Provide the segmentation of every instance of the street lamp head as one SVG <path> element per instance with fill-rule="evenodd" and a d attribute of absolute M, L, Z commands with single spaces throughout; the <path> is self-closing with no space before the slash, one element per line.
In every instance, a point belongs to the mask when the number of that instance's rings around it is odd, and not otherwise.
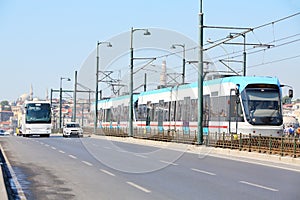
<path fill-rule="evenodd" d="M 171 45 L 170 49 L 176 49 L 176 47 L 173 43 L 173 45 Z"/>
<path fill-rule="evenodd" d="M 213 39 L 209 38 L 208 37 L 207 42 L 210 44 L 214 44 L 215 42 L 211 40 Z"/>
<path fill-rule="evenodd" d="M 108 41 L 107 47 L 112 47 L 112 44 L 109 42 Z"/>
<path fill-rule="evenodd" d="M 147 28 L 144 33 L 144 35 L 151 35 L 151 34 Z"/>
<path fill-rule="evenodd" d="M 69 78 L 64 77 L 60 77 L 61 82 L 62 80 L 71 81 L 71 79 Z"/>
<path fill-rule="evenodd" d="M 172 44 L 170 48 L 172 49 L 176 49 L 176 46 L 181 47 L 184 49 L 185 49 L 185 44 Z"/>
<path fill-rule="evenodd" d="M 107 47 L 112 47 L 112 44 L 109 42 L 103 42 L 97 41 L 97 47 L 101 45 L 102 44 L 107 44 Z"/>

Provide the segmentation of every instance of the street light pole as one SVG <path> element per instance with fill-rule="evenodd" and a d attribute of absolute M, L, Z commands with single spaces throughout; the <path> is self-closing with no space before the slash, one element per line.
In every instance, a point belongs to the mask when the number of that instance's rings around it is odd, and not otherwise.
<path fill-rule="evenodd" d="M 185 82 L 185 66 L 186 62 L 185 55 L 186 51 L 185 48 L 185 44 L 174 44 L 170 47 L 173 49 L 175 49 L 177 45 L 178 46 L 183 48 L 183 57 L 182 62 L 183 60 L 182 67 L 182 84 L 186 83 Z"/>
<path fill-rule="evenodd" d="M 203 123 L 202 125 L 203 119 L 203 14 L 202 9 L 203 5 L 202 4 L 202 0 L 200 0 L 199 5 L 199 53 L 198 72 L 198 119 L 197 123 L 198 125 L 197 140 L 197 144 L 201 145 L 202 143 L 203 145 Z"/>
<path fill-rule="evenodd" d="M 62 124 L 62 80 L 72 81 L 70 80 L 72 79 L 68 78 L 60 77 L 60 98 L 59 103 L 60 101 L 59 114 L 59 127 L 61 130 L 62 126 L 61 126 Z"/>
<path fill-rule="evenodd" d="M 131 26 L 130 37 L 130 85 L 129 89 L 130 94 L 129 111 L 129 136 L 133 137 L 133 64 L 134 59 L 133 52 L 133 33 L 140 30 L 144 31 L 144 35 L 148 35 L 152 34 L 147 30 L 149 29 L 135 29 L 132 27 Z"/>
<path fill-rule="evenodd" d="M 98 86 L 99 78 L 99 46 L 102 44 L 107 44 L 107 47 L 112 47 L 111 43 L 109 42 L 101 42 L 97 41 L 96 52 L 96 81 L 95 98 L 95 113 L 94 128 L 94 132 L 96 135 L 98 123 L 98 102 L 99 84 Z"/>
<path fill-rule="evenodd" d="M 73 109 L 72 118 L 72 122 L 75 122 L 76 120 L 76 114 L 77 110 L 76 112 L 77 100 L 77 71 L 75 71 L 74 85 L 73 100 Z"/>

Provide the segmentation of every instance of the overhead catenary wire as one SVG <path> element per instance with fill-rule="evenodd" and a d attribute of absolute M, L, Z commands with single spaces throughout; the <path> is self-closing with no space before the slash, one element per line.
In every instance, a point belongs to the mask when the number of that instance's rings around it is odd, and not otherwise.
<path fill-rule="evenodd" d="M 296 39 L 291 41 L 290 41 L 280 44 L 279 44 L 275 46 L 270 46 L 270 47 L 266 49 L 262 49 L 246 53 L 248 54 L 248 55 L 257 53 L 271 49 L 277 48 L 294 43 L 299 42 L 300 40 L 300 39 Z M 243 56 L 239 54 L 243 52 L 243 50 L 239 50 L 241 51 L 232 52 L 227 54 L 223 54 L 215 57 L 210 58 L 213 60 L 219 59 L 224 57 L 231 56 L 230 59 L 241 57 Z M 284 37 L 274 41 L 268 43 L 266 44 L 270 44 L 288 39 L 298 36 L 300 36 L 300 33 L 289 36 L 285 37 Z M 250 47 L 245 50 L 248 51 L 256 49 L 258 47 Z M 235 55 L 238 54 L 240 55 Z"/>
<path fill-rule="evenodd" d="M 297 16 L 300 15 L 300 12 L 298 12 L 291 15 L 281 18 L 277 20 L 260 25 L 253 28 L 249 28 L 249 29 L 241 33 L 238 33 L 238 36 L 240 36 L 249 32 L 253 32 L 255 30 L 260 29 L 267 26 L 271 25 L 274 26 L 275 24 L 286 20 Z M 184 50 L 180 50 L 175 52 L 170 53 L 155 57 L 153 57 L 157 59 L 165 57 L 170 56 L 184 52 L 182 51 Z M 232 38 L 224 37 L 226 38 L 222 38 L 215 41 L 218 44 L 216 45 L 224 44 L 228 40 Z M 200 48 L 197 46 L 195 47 L 193 47 L 185 49 L 185 51 L 196 50 L 194 49 Z M 210 47 L 209 47 L 203 50 L 208 50 L 212 48 Z M 203 46 L 205 46 L 209 45 L 209 43 L 208 43 Z M 244 28 L 243 28 L 241 29 L 246 29 Z M 297 33 L 296 35 L 298 35 Z"/>
<path fill-rule="evenodd" d="M 293 59 L 298 58 L 300 58 L 300 55 L 295 55 L 297 56 L 293 56 L 280 59 L 266 62 L 263 62 L 263 63 L 250 66 L 248 66 L 248 68 L 252 68 L 264 65 L 275 63 L 284 61 Z"/>

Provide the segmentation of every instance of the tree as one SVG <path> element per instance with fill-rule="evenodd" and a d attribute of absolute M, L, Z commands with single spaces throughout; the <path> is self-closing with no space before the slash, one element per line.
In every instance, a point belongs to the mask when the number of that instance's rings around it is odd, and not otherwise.
<path fill-rule="evenodd" d="M 291 98 L 288 96 L 284 96 L 282 99 L 282 103 L 285 104 L 290 104 L 291 102 Z"/>
<path fill-rule="evenodd" d="M 8 101 L 6 100 L 2 101 L 0 103 L 2 111 L 11 111 L 11 107 Z"/>

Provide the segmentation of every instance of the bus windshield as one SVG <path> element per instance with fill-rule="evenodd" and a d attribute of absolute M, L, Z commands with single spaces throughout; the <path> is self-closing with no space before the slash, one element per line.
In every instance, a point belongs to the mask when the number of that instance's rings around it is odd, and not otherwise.
<path fill-rule="evenodd" d="M 36 103 L 31 103 L 26 105 L 26 123 L 51 123 L 51 109 L 50 104 Z"/>
<path fill-rule="evenodd" d="M 250 124 L 257 125 L 281 125 L 283 122 L 283 118 L 281 109 L 280 94 L 278 87 L 269 87 L 261 88 L 263 87 L 256 88 L 250 87 L 252 88 L 247 88 L 241 93 L 242 97 L 242 100 L 245 112 L 246 119 Z"/>

